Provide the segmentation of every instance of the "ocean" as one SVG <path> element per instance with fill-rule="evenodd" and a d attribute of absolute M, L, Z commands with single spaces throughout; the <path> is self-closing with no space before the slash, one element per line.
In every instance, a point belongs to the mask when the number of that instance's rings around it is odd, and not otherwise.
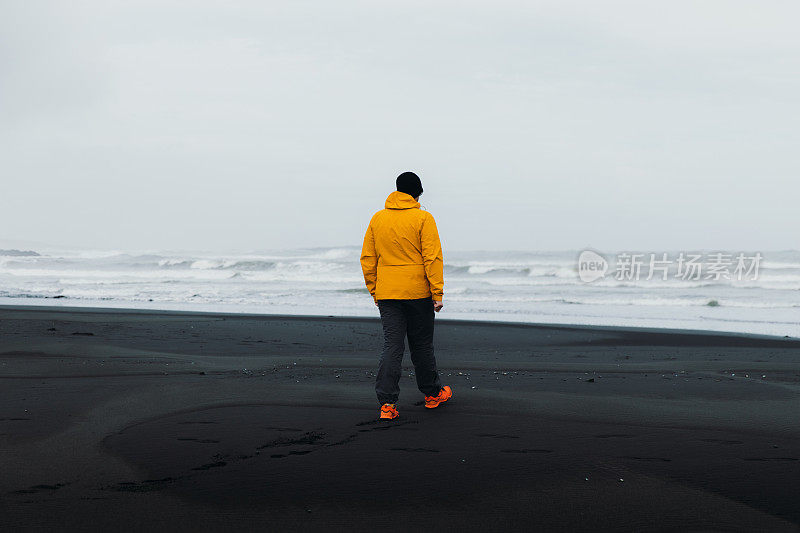
<path fill-rule="evenodd" d="M 678 252 L 670 252 L 665 270 L 647 280 L 646 268 L 638 279 L 617 269 L 625 260 L 619 252 L 598 254 L 609 261 L 607 275 L 591 282 L 582 281 L 578 268 L 580 251 L 548 252 L 507 251 L 501 252 L 478 251 L 445 253 L 445 307 L 439 317 L 537 323 L 603 325 L 712 330 L 800 337 L 800 251 L 762 252 L 757 274 L 750 271 L 750 279 L 712 275 L 713 252 L 696 252 L 704 269 L 694 278 L 679 277 Z M 377 310 L 365 288 L 359 265 L 360 246 L 269 251 L 224 255 L 207 252 L 126 251 L 0 250 L 0 304 L 81 306 L 331 316 L 378 316 Z M 651 252 L 625 252 L 630 255 L 641 253 L 646 267 Z M 735 258 L 739 251 L 728 251 L 723 254 Z M 732 275 L 734 263 L 727 268 Z"/>

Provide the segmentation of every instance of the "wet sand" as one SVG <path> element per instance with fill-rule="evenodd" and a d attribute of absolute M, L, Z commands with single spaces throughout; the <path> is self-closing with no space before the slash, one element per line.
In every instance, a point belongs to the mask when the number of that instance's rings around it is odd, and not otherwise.
<path fill-rule="evenodd" d="M 455 398 L 437 410 L 425 410 L 415 386 L 409 357 L 401 382 L 400 419 L 380 424 L 372 383 L 382 340 L 378 319 L 294 317 L 37 307 L 0 307 L 0 529 L 137 530 L 439 530 L 504 530 L 512 528 L 573 531 L 799 531 L 800 522 L 800 340 L 693 332 L 485 323 L 437 319 L 436 352 L 444 383 L 452 385 Z"/>

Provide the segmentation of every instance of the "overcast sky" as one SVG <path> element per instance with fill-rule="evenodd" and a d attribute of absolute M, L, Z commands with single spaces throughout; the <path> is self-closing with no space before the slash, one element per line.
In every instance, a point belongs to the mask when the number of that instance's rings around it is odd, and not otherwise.
<path fill-rule="evenodd" d="M 0 238 L 109 249 L 174 249 L 243 250 L 360 244 L 370 216 L 382 206 L 400 171 L 413 170 L 421 176 L 425 190 L 421 204 L 434 214 L 446 249 L 568 250 L 581 248 L 658 250 L 709 249 L 756 250 L 797 249 L 800 188 L 800 5 L 797 1 L 583 2 L 288 1 L 61 1 L 4 0 L 0 5 Z"/>

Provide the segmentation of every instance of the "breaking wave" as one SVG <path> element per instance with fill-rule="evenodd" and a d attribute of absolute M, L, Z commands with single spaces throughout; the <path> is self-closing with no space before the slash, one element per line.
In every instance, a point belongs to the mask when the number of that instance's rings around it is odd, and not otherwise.
<path fill-rule="evenodd" d="M 276 311 L 301 314 L 338 314 L 349 315 L 374 313 L 359 265 L 359 247 L 339 247 L 265 251 L 229 255 L 200 252 L 50 251 L 0 250 L 0 299 L 45 303 L 76 302 L 148 306 L 157 308 L 225 306 L 230 310 Z M 659 279 L 631 281 L 614 279 L 613 273 L 588 285 L 577 278 L 574 252 L 452 252 L 445 255 L 445 316 L 518 317 L 533 321 L 561 320 L 573 323 L 607 323 L 688 324 L 696 328 L 718 324 L 735 324 L 740 331 L 771 332 L 764 324 L 771 324 L 796 325 L 788 334 L 800 334 L 800 252 L 779 252 L 775 258 L 766 253 L 757 281 Z"/>

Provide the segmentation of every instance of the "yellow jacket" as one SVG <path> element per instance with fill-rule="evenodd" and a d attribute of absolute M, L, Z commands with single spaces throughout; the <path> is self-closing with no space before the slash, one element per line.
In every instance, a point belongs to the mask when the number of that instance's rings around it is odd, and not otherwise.
<path fill-rule="evenodd" d="M 360 259 L 366 285 L 374 299 L 415 299 L 430 297 L 438 301 L 443 300 L 443 256 L 437 228 L 432 214 L 419 209 L 420 205 L 410 194 L 395 191 L 390 194 L 385 203 L 385 208 L 373 216 L 365 235 Z"/>

